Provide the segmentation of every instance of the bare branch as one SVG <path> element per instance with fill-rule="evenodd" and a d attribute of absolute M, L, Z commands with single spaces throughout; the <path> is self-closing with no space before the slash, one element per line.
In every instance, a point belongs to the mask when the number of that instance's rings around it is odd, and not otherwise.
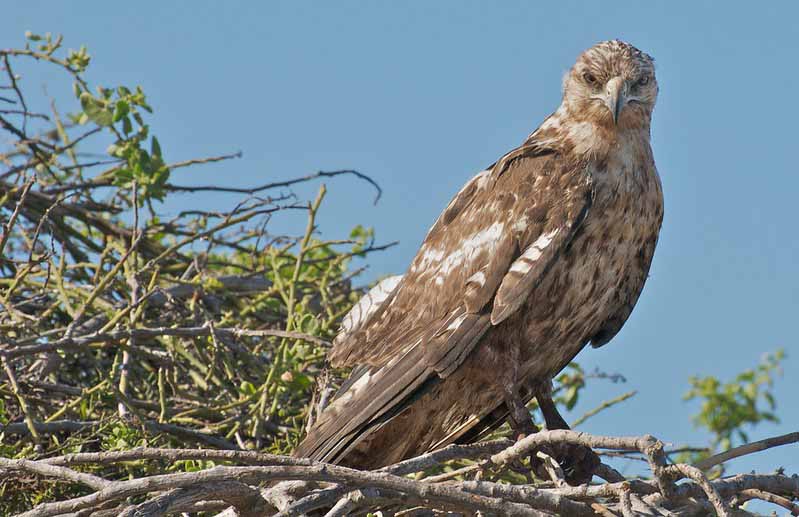
<path fill-rule="evenodd" d="M 775 447 L 799 442 L 799 432 L 794 432 L 742 445 L 712 456 L 696 463 L 694 466 L 700 470 L 705 471 L 715 466 L 735 458 L 765 450 Z"/>
<path fill-rule="evenodd" d="M 347 170 L 327 171 L 320 171 L 316 173 L 290 180 L 268 183 L 263 185 L 250 188 L 238 188 L 215 186 L 181 186 L 169 184 L 167 188 L 174 191 L 198 192 L 205 191 L 251 194 L 252 195 L 268 190 L 282 187 L 286 187 L 326 177 L 333 177 L 341 175 L 353 175 L 373 186 L 376 191 L 374 202 L 376 205 L 382 195 L 382 190 L 378 184 L 370 177 L 355 170 L 345 169 Z"/>
<path fill-rule="evenodd" d="M 120 342 L 131 338 L 144 339 L 167 336 L 184 337 L 206 337 L 211 335 L 211 328 L 207 326 L 202 327 L 156 328 L 140 328 L 92 334 L 78 337 L 65 337 L 51 343 L 18 347 L 5 349 L 0 349 L 0 356 L 9 359 L 56 350 L 74 350 L 91 344 Z M 235 338 L 246 337 L 276 337 L 308 341 L 323 346 L 329 346 L 329 343 L 322 339 L 304 333 L 278 330 L 254 330 L 231 328 L 216 328 L 215 331 L 218 335 Z"/>

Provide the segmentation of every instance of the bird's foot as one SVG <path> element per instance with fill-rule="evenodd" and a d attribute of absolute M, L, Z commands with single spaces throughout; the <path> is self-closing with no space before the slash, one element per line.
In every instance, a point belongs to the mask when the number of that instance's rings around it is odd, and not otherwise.
<path fill-rule="evenodd" d="M 530 454 L 530 464 L 535 475 L 542 479 L 559 479 L 560 475 L 569 485 L 576 486 L 590 482 L 594 471 L 600 463 L 599 457 L 588 447 L 571 444 L 547 444 Z M 517 441 L 540 430 L 534 423 L 529 412 L 524 403 L 514 390 L 508 389 L 506 395 L 505 403 L 509 411 L 509 422 L 514 432 Z M 546 419 L 548 428 L 569 428 L 558 412 L 552 400 L 550 391 L 538 390 L 538 397 L 539 405 Z M 538 450 L 556 462 L 557 465 L 552 465 L 537 455 Z"/>
<path fill-rule="evenodd" d="M 533 453 L 530 457 L 532 467 L 538 477 L 543 479 L 558 478 L 561 474 L 564 481 L 573 487 L 589 483 L 593 477 L 593 473 L 600 463 L 598 455 L 590 448 L 582 445 L 568 444 L 548 444 L 538 449 L 546 455 L 542 458 L 537 453 Z M 546 460 L 547 456 L 555 461 L 560 470 L 559 472 Z"/>
<path fill-rule="evenodd" d="M 564 479 L 569 485 L 576 486 L 590 482 L 594 471 L 600 463 L 600 459 L 589 447 L 573 444 L 549 444 L 543 452 L 553 458 L 561 468 Z M 540 409 L 544 417 L 547 429 L 569 429 L 568 425 L 560 414 L 552 398 L 552 388 L 551 381 L 546 381 L 533 388 Z M 540 459 L 532 458 L 533 463 L 537 460 L 540 464 Z"/>

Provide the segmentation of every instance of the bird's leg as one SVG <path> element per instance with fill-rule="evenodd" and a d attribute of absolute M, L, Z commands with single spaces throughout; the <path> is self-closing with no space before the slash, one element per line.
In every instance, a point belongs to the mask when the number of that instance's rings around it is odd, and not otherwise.
<path fill-rule="evenodd" d="M 520 440 L 526 436 L 538 432 L 539 428 L 534 423 L 531 414 L 519 393 L 511 384 L 505 384 L 504 402 L 509 414 L 508 418 L 508 422 L 513 430 L 515 439 Z M 529 468 L 525 466 L 519 458 L 511 464 L 511 469 L 523 475 L 532 483 L 533 479 Z M 543 471 L 540 469 L 534 468 L 535 473 L 540 477 Z M 531 464 L 534 464 L 534 453 L 530 457 Z"/>
<path fill-rule="evenodd" d="M 552 397 L 552 385 L 550 380 L 537 385 L 533 391 L 541 411 L 545 420 L 547 429 L 571 429 L 568 425 L 558 411 Z"/>
<path fill-rule="evenodd" d="M 515 434 L 516 440 L 520 440 L 526 436 L 538 432 L 539 428 L 534 423 L 530 412 L 527 408 L 524 400 L 515 389 L 506 388 L 505 395 L 505 404 L 509 413 L 509 423 Z M 539 451 L 552 458 L 560 464 L 564 462 L 559 458 L 559 452 L 550 445 L 545 445 L 537 448 L 528 455 L 530 467 L 524 467 L 521 462 L 516 463 L 513 469 L 526 476 L 530 476 L 530 469 L 539 479 L 549 479 L 550 474 L 544 461 L 538 455 Z M 559 416 L 555 410 L 555 415 Z"/>
<path fill-rule="evenodd" d="M 592 478 L 594 470 L 600 463 L 599 457 L 588 447 L 580 445 L 566 444 L 551 445 L 550 449 L 556 461 L 560 464 L 565 476 L 566 481 L 571 485 L 575 486 L 588 483 Z M 551 381 L 540 384 L 534 389 L 534 393 L 545 420 L 547 429 L 569 429 L 568 425 L 558 411 L 552 398 L 552 388 Z"/>
<path fill-rule="evenodd" d="M 538 432 L 538 428 L 533 422 L 531 414 L 515 387 L 506 385 L 505 388 L 505 404 L 509 412 L 509 423 L 516 434 L 516 438 L 519 439 L 525 436 Z"/>
<path fill-rule="evenodd" d="M 519 382 L 520 377 L 519 372 L 521 347 L 517 342 L 501 345 L 501 349 L 496 351 L 491 357 L 496 357 L 496 367 L 500 374 L 500 382 L 504 395 L 504 401 L 509 413 L 509 422 L 518 439 L 534 433 L 540 429 L 533 423 L 531 412 L 526 408 L 526 402 L 531 397 L 523 398 L 521 392 L 522 386 Z"/>

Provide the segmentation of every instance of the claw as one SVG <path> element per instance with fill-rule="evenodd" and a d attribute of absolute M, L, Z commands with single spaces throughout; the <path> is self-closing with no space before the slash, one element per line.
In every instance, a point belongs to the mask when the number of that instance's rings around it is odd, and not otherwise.
<path fill-rule="evenodd" d="M 593 477 L 593 473 L 600 463 L 599 456 L 589 448 L 581 445 L 574 445 L 567 444 L 556 447 L 555 456 L 556 461 L 560 464 L 565 476 L 565 480 L 569 485 L 576 486 L 589 483 Z"/>
<path fill-rule="evenodd" d="M 551 479 L 553 467 L 546 464 L 544 460 L 536 455 L 539 450 L 554 460 L 562 472 L 562 480 L 572 486 L 577 486 L 589 483 L 593 476 L 593 472 L 600 463 L 599 457 L 589 448 L 581 445 L 561 444 L 543 446 L 529 456 L 532 469 L 536 476 L 542 479 Z M 538 431 L 525 404 L 514 390 L 508 389 L 505 395 L 505 403 L 509 412 L 509 421 L 519 440 Z M 534 392 L 545 419 L 548 429 L 568 429 L 568 426 L 559 413 L 551 397 L 551 383 L 547 382 L 536 388 Z M 558 482 L 560 474 L 556 472 L 553 481 Z"/>

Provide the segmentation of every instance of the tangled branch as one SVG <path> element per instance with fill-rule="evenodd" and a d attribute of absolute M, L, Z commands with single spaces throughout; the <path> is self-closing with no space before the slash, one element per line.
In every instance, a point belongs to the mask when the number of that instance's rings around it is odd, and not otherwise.
<path fill-rule="evenodd" d="M 390 247 L 375 242 L 372 232 L 359 227 L 343 238 L 321 239 L 317 217 L 328 188 L 320 183 L 318 197 L 304 201 L 289 189 L 294 185 L 316 181 L 339 181 L 350 176 L 381 192 L 370 176 L 355 170 L 321 171 L 292 178 L 278 177 L 253 188 L 233 189 L 222 186 L 180 186 L 174 176 L 193 166 L 231 166 L 241 152 L 170 162 L 148 121 L 152 108 L 140 87 L 91 88 L 85 73 L 92 59 L 86 49 L 64 52 L 61 36 L 28 34 L 25 48 L 0 50 L 0 88 L 8 92 L 0 116 L 3 144 L 0 155 L 0 457 L 30 458 L 73 450 L 123 450 L 143 445 L 167 447 L 194 445 L 230 450 L 251 448 L 287 453 L 302 431 L 317 372 L 322 371 L 326 351 L 340 319 L 360 293 L 351 283 L 362 269 L 351 269 L 352 259 Z M 23 478 L 0 477 L 0 514 L 31 506 L 35 500 L 65 498 L 81 490 Z M 36 96 L 27 95 L 19 61 L 38 63 L 47 72 L 64 74 L 74 82 L 74 99 L 56 98 L 71 107 L 65 115 L 52 100 L 41 109 Z M 177 211 L 170 195 L 209 191 L 238 197 L 226 211 L 195 209 Z M 146 474 L 146 466 L 114 465 L 110 476 Z M 297 235 L 283 235 L 275 225 L 290 226 L 305 218 L 305 230 Z M 247 496 L 233 485 L 222 483 L 227 493 Z"/>
<path fill-rule="evenodd" d="M 605 437 L 570 431 L 556 430 L 539 432 L 514 443 L 504 439 L 472 445 L 456 445 L 374 471 L 361 471 L 299 458 L 245 451 L 139 448 L 126 451 L 70 454 L 37 460 L 0 458 L 0 469 L 8 476 L 35 475 L 61 483 L 76 483 L 93 490 L 90 494 L 39 506 L 19 516 L 44 517 L 79 512 L 83 515 L 107 514 L 156 516 L 192 510 L 200 502 L 205 508 L 231 504 L 240 515 L 271 511 L 283 516 L 298 515 L 328 507 L 328 515 L 346 515 L 377 507 L 399 511 L 403 508 L 456 511 L 466 514 L 477 512 L 514 516 L 564 515 L 593 516 L 600 509 L 608 515 L 682 515 L 699 514 L 711 507 L 719 516 L 749 514 L 738 506 L 753 498 L 777 504 L 795 513 L 799 507 L 793 501 L 799 499 L 799 476 L 772 475 L 737 475 L 711 480 L 699 466 L 665 463 L 662 443 L 651 436 L 633 437 Z M 570 488 L 555 478 L 525 485 L 509 485 L 489 480 L 539 447 L 546 444 L 580 444 L 599 450 L 635 450 L 649 461 L 653 479 L 625 479 L 605 465 L 609 477 L 601 483 Z M 112 480 L 78 470 L 78 466 L 100 468 L 120 462 L 146 461 L 166 466 L 179 460 L 204 460 L 215 465 L 198 471 L 151 475 L 134 479 Z M 704 465 L 711 467 L 727 459 L 781 445 L 799 442 L 799 432 L 736 448 L 734 453 L 716 457 Z M 474 462 L 473 479 L 442 480 L 428 474 L 432 469 L 444 467 L 459 459 Z M 282 483 L 261 489 L 262 482 L 301 481 L 302 485 Z M 129 498 L 146 496 L 144 501 L 130 505 Z"/>

